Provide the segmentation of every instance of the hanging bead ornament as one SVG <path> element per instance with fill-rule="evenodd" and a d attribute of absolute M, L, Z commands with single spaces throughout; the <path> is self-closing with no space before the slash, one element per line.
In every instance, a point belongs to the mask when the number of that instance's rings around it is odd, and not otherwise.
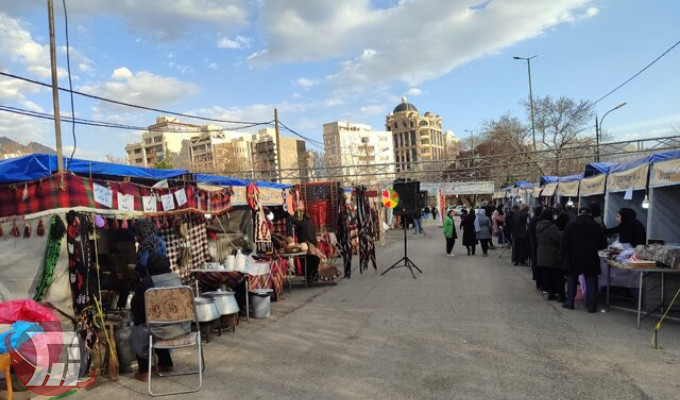
<path fill-rule="evenodd" d="M 27 239 L 31 237 L 31 228 L 28 222 L 25 225 L 23 236 L 23 237 Z"/>
<path fill-rule="evenodd" d="M 115 230 L 119 230 L 120 228 L 117 218 L 114 217 L 113 220 L 113 229 Z"/>
<path fill-rule="evenodd" d="M 37 229 L 37 234 L 39 237 L 43 237 L 45 233 L 45 229 L 44 224 L 42 219 L 41 219 L 38 224 Z"/>
<path fill-rule="evenodd" d="M 19 229 L 17 225 L 16 224 L 16 220 L 14 223 L 11 231 L 11 235 L 17 238 L 21 236 L 20 230 Z"/>
<path fill-rule="evenodd" d="M 124 219 L 121 225 L 121 229 L 123 230 L 127 230 L 128 228 L 128 223 L 127 219 Z"/>
<path fill-rule="evenodd" d="M 27 201 L 29 197 L 27 185 L 26 183 L 22 192 L 22 200 Z"/>

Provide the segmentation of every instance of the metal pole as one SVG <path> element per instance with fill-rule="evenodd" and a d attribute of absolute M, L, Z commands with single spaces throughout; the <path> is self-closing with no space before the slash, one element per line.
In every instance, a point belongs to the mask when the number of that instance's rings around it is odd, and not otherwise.
<path fill-rule="evenodd" d="M 533 150 L 536 151 L 536 140 L 534 120 L 534 107 L 533 102 L 532 83 L 530 63 L 532 57 L 527 59 L 528 72 L 529 82 L 530 106 L 531 114 L 532 138 L 533 142 Z"/>
<path fill-rule="evenodd" d="M 600 154 L 599 150 L 600 142 L 600 133 L 599 129 L 598 116 L 596 115 L 595 119 L 596 137 L 595 158 L 595 162 L 599 162 L 600 160 Z"/>
<path fill-rule="evenodd" d="M 54 17 L 53 0 L 47 0 L 48 11 L 50 44 L 51 73 L 52 81 L 52 88 L 53 102 L 56 145 L 57 156 L 58 172 L 62 173 L 64 169 L 63 162 L 63 154 L 61 134 L 59 98 L 56 54 Z"/>
<path fill-rule="evenodd" d="M 280 143 L 279 128 L 278 115 L 278 111 L 275 107 L 274 113 L 275 121 L 276 150 L 277 171 L 278 179 L 279 183 L 281 183 L 281 158 L 280 147 L 281 149 Z"/>

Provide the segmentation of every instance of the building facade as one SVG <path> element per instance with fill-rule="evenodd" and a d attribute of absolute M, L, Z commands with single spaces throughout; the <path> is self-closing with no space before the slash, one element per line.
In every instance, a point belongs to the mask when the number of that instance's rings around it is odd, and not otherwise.
<path fill-rule="evenodd" d="M 175 118 L 171 118 L 163 116 L 158 116 L 155 124 L 149 126 L 147 131 L 142 132 L 141 136 L 142 142 L 130 143 L 125 146 L 129 164 L 134 166 L 149 167 L 153 167 L 156 163 L 168 158 L 174 168 L 187 169 L 191 168 L 191 160 L 190 147 L 187 142 L 199 136 L 201 132 L 201 126 L 191 124 L 181 123 Z"/>
<path fill-rule="evenodd" d="M 444 132 L 444 150 L 445 159 L 449 161 L 457 159 L 459 154 L 461 150 L 462 143 L 461 139 L 457 137 L 453 131 L 448 130 Z"/>
<path fill-rule="evenodd" d="M 341 176 L 340 180 L 343 186 L 349 186 L 364 185 L 368 187 L 380 187 L 393 181 L 395 169 L 394 164 L 394 150 L 392 133 L 387 131 L 374 131 L 371 126 L 338 121 L 323 125 L 323 134 L 326 170 L 330 176 Z"/>
<path fill-rule="evenodd" d="M 281 157 L 280 164 L 282 172 L 281 177 L 279 175 L 279 161 L 277 158 L 277 146 L 275 130 L 271 128 L 264 128 L 259 131 L 258 134 L 253 136 L 252 145 L 252 161 L 255 179 L 276 181 L 282 183 L 287 183 L 291 184 L 300 183 L 306 183 L 308 179 L 307 158 L 306 144 L 304 140 L 290 138 L 280 137 Z M 300 179 L 288 178 L 293 177 Z"/>
<path fill-rule="evenodd" d="M 438 163 L 421 163 L 428 161 L 445 160 L 445 140 L 442 130 L 442 120 L 440 116 L 427 111 L 422 117 L 415 106 L 407 102 L 406 98 L 402 98 L 402 102 L 394 108 L 393 112 L 386 117 L 386 129 L 391 132 L 394 145 L 394 153 L 397 174 L 401 172 L 432 171 L 444 169 L 444 162 Z"/>

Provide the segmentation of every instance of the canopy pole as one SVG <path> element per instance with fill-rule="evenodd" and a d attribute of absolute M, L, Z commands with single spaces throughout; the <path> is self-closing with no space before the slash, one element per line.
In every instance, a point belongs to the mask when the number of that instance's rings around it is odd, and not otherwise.
<path fill-rule="evenodd" d="M 54 117 L 56 144 L 58 171 L 59 173 L 63 173 L 64 169 L 63 162 L 63 154 L 61 133 L 59 100 L 57 67 L 54 22 L 54 13 L 53 0 L 47 0 L 49 25 L 50 47 L 52 86 Z"/>

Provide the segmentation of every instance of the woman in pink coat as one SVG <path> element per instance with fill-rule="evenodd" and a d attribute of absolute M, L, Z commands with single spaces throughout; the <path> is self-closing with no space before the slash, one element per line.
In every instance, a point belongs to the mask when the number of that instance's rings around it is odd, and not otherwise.
<path fill-rule="evenodd" d="M 492 215 L 492 223 L 493 233 L 498 239 L 498 245 L 504 245 L 503 235 L 502 231 L 505 223 L 505 215 L 503 209 L 503 205 L 499 205 L 494 211 Z"/>

